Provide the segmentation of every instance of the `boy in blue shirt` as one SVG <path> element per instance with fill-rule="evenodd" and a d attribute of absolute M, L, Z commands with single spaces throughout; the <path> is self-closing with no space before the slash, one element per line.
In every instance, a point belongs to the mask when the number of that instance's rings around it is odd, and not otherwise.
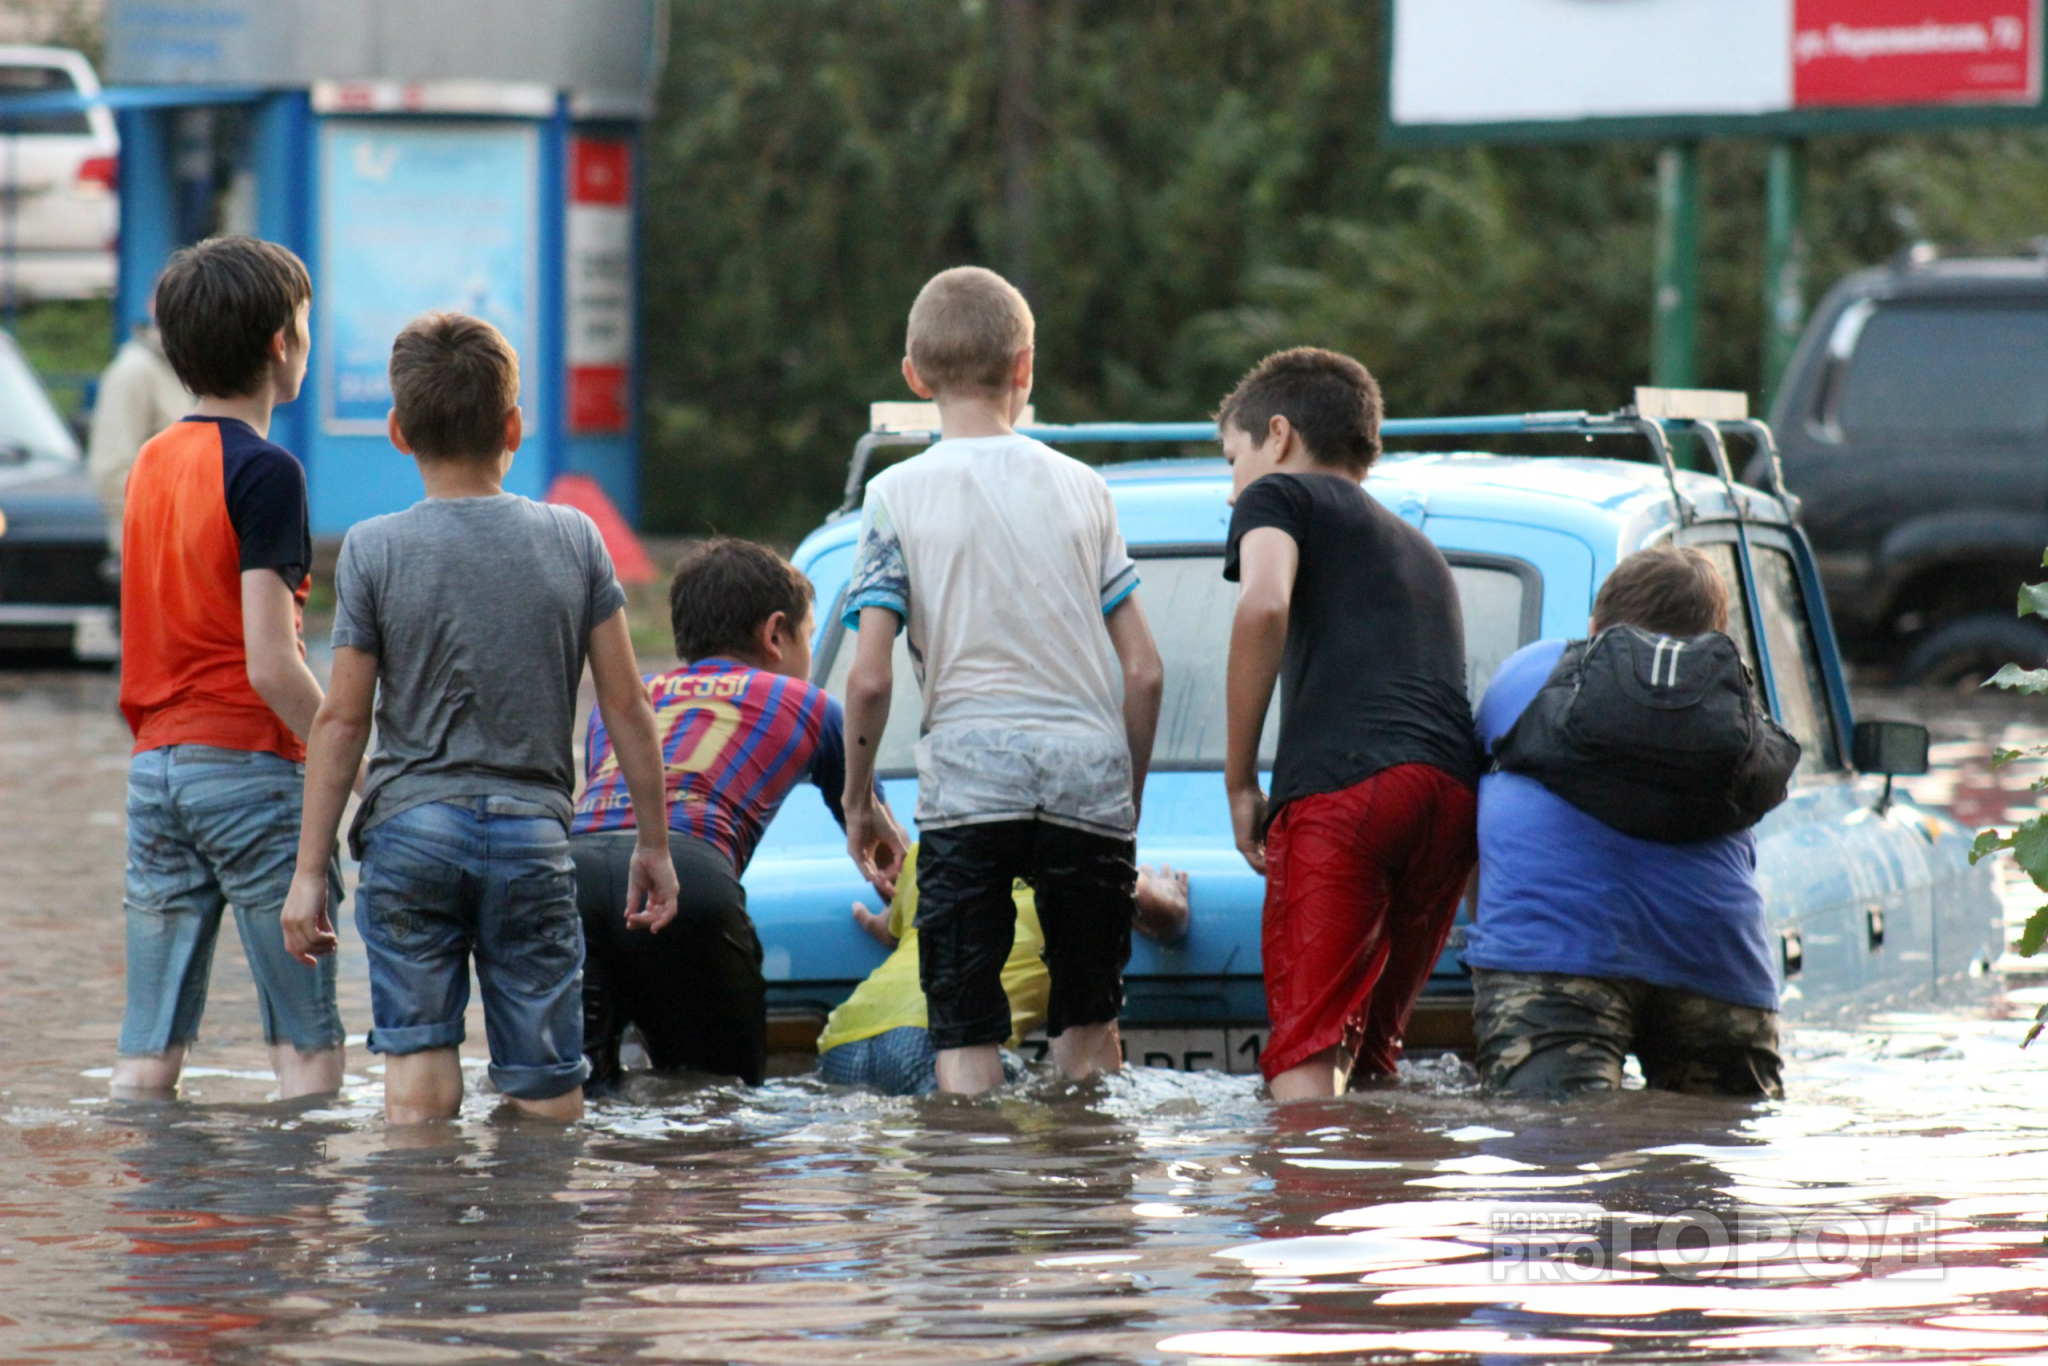
<path fill-rule="evenodd" d="M 1667 844 L 1623 835 L 1521 774 L 1494 771 L 1481 781 L 1478 820 L 1480 863 L 1478 905 L 1464 958 L 1474 975 L 1478 1068 L 1487 1089 L 1550 1094 L 1619 1088 L 1626 1054 L 1635 1052 L 1651 1088 L 1755 1097 L 1782 1097 L 1777 1038 L 1778 982 L 1755 874 L 1755 841 L 1750 830 L 1685 844 Z M 1680 638 L 1728 629 L 1729 590 L 1710 561 L 1696 550 L 1666 545 L 1642 551 L 1617 564 L 1596 598 L 1591 633 L 1622 624 Z M 1568 643 L 1554 638 L 1527 646 L 1502 664 L 1476 711 L 1477 737 L 1490 754 L 1548 680 Z"/>

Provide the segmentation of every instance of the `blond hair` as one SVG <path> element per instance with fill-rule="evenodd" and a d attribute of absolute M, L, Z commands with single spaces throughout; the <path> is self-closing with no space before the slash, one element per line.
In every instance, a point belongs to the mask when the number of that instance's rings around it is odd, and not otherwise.
<path fill-rule="evenodd" d="M 1015 355 L 1033 345 L 1034 319 L 1028 304 L 1016 288 L 996 272 L 980 267 L 956 267 L 937 274 L 920 290 L 909 315 L 906 351 L 913 367 L 935 394 L 950 390 L 1000 391 L 1006 386 Z"/>

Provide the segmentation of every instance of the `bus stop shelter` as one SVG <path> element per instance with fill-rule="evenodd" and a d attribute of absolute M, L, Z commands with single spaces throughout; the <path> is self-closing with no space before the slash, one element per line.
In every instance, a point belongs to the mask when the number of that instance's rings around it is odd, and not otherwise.
<path fill-rule="evenodd" d="M 632 522 L 639 506 L 637 279 L 640 128 L 650 112 L 667 36 L 661 0 L 109 0 L 105 100 L 116 110 L 122 142 L 117 333 L 146 321 L 155 278 L 175 248 L 215 232 L 248 232 L 291 246 L 307 263 L 313 280 L 312 359 L 301 399 L 278 410 L 273 435 L 306 462 L 315 536 L 337 536 L 359 519 L 408 506 L 422 493 L 415 467 L 385 439 L 389 343 L 407 319 L 433 308 L 459 309 L 492 321 L 519 350 L 527 435 L 507 489 L 539 498 L 564 476 L 587 476 Z"/>

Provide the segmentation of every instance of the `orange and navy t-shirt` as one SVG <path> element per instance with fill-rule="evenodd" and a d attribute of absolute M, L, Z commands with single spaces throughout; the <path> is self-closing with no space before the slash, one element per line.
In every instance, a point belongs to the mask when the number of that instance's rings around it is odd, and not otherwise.
<path fill-rule="evenodd" d="M 129 478 L 123 523 L 121 708 L 136 738 L 135 753 L 185 743 L 278 754 L 293 761 L 304 760 L 305 747 L 248 683 L 241 599 L 241 574 L 259 568 L 276 571 L 296 596 L 295 627 L 301 634 L 312 556 L 305 473 L 297 459 L 236 419 L 193 416 L 183 419 L 143 445 Z"/>
<path fill-rule="evenodd" d="M 743 874 L 766 828 L 793 787 L 808 779 L 818 787 L 832 813 L 843 823 L 841 804 L 845 770 L 842 709 L 838 701 L 811 683 L 720 658 L 708 658 L 645 679 L 664 759 L 670 829 L 713 843 Z M 572 832 L 578 834 L 633 830 L 636 819 L 601 716 L 593 709 L 586 747 L 586 789 L 577 803 Z"/>

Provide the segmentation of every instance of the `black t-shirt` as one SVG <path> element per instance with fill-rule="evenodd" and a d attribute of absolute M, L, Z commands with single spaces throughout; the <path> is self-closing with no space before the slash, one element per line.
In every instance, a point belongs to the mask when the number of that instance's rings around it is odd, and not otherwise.
<path fill-rule="evenodd" d="M 1275 810 L 1294 798 L 1342 790 L 1397 764 L 1432 764 L 1466 783 L 1476 783 L 1480 766 L 1466 684 L 1463 617 L 1451 568 L 1434 545 L 1345 476 L 1278 473 L 1257 480 L 1238 497 L 1230 527 L 1223 575 L 1237 581 L 1241 539 L 1254 528 L 1273 527 L 1288 533 L 1300 550 L 1281 671 L 1281 727 L 1270 799 Z"/>

